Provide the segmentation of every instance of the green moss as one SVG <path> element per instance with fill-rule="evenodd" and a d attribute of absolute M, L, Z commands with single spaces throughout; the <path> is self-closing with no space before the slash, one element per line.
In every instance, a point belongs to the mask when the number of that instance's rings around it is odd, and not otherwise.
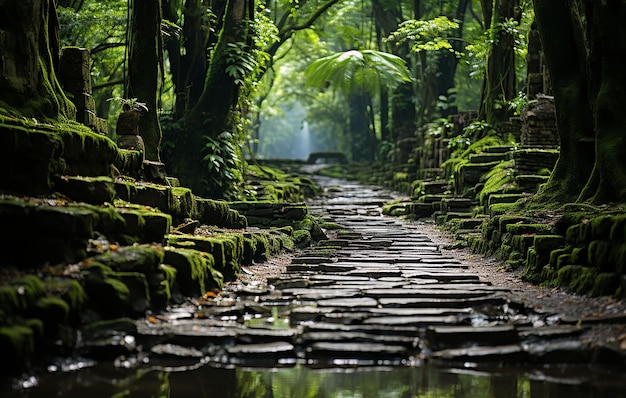
<path fill-rule="evenodd" d="M 603 215 L 605 216 L 596 217 L 591 220 L 591 231 L 592 239 L 597 240 L 606 240 L 610 239 L 611 230 L 614 224 L 614 217 L 609 215 Z"/>
<path fill-rule="evenodd" d="M 44 285 L 40 278 L 34 275 L 25 275 L 12 281 L 11 285 L 15 287 L 17 291 L 19 300 L 19 306 L 20 310 L 26 310 L 34 305 L 38 299 L 42 297 L 46 294 Z"/>
<path fill-rule="evenodd" d="M 611 255 L 611 261 L 615 266 L 615 271 L 623 275 L 626 274 L 626 243 L 622 243 L 618 245 L 613 245 Z"/>
<path fill-rule="evenodd" d="M 594 284 L 589 293 L 589 295 L 594 296 L 600 296 L 615 295 L 617 291 L 620 286 L 621 279 L 619 274 L 615 273 L 599 273 L 595 278 Z"/>
<path fill-rule="evenodd" d="M 32 329 L 27 326 L 21 325 L 15 325 L 13 326 L 6 326 L 0 327 L 0 352 L 2 352 L 2 361 L 0 361 L 0 369 L 6 372 L 14 373 L 19 370 L 24 363 L 35 353 L 35 334 Z"/>
<path fill-rule="evenodd" d="M 559 261 L 559 257 L 565 254 L 567 254 L 569 259 L 569 255 L 567 250 L 563 248 L 564 249 L 557 249 L 550 252 L 550 258 L 549 262 L 550 266 L 556 269 L 559 269 L 558 265 L 557 265 Z"/>
<path fill-rule="evenodd" d="M 552 251 L 564 247 L 566 242 L 564 237 L 557 235 L 534 235 L 533 246 L 536 253 L 540 255 L 544 254 L 548 255 Z"/>
<path fill-rule="evenodd" d="M 157 271 L 163 259 L 164 253 L 162 248 L 158 246 L 146 245 L 121 247 L 117 250 L 108 252 L 95 256 L 90 260 L 106 265 L 112 269 L 117 271 L 134 272 L 139 272 L 150 275 Z"/>
<path fill-rule="evenodd" d="M 55 297 L 42 297 L 37 302 L 33 311 L 33 313 L 37 318 L 41 319 L 44 325 L 46 334 L 52 335 L 56 335 L 58 326 L 67 322 L 70 309 L 69 305 L 62 299 Z"/>
<path fill-rule="evenodd" d="M 551 226 L 547 224 L 510 224 L 506 226 L 506 232 L 510 233 L 514 235 L 531 234 L 543 234 L 551 232 Z"/>
<path fill-rule="evenodd" d="M 100 313 L 106 318 L 118 316 L 125 313 L 128 307 L 130 296 L 130 291 L 128 287 L 114 275 L 117 274 L 108 266 L 92 261 L 82 269 L 84 285 L 88 300 L 89 305 Z"/>
<path fill-rule="evenodd" d="M 310 245 L 312 241 L 310 231 L 301 229 L 299 230 L 294 231 L 294 235 L 293 235 L 295 243 L 298 247 L 305 247 Z"/>
<path fill-rule="evenodd" d="M 613 246 L 610 241 L 598 240 L 594 240 L 589 244 L 588 249 L 588 255 L 587 259 L 588 263 L 597 268 L 601 272 L 612 272 L 616 271 L 615 266 L 611 261 L 611 251 Z"/>
<path fill-rule="evenodd" d="M 575 293 L 582 294 L 588 293 L 594 286 L 597 273 L 593 268 L 585 267 L 578 265 L 567 265 L 560 269 L 557 274 L 558 282 L 559 286 L 564 286 Z"/>
<path fill-rule="evenodd" d="M 505 193 L 510 188 L 514 187 L 514 160 L 501 162 L 497 165 L 482 178 L 484 184 L 478 195 L 480 200 L 481 205 L 485 205 L 488 197 L 493 194 L 498 193 Z"/>
<path fill-rule="evenodd" d="M 59 297 L 65 301 L 69 306 L 70 312 L 76 312 L 82 308 L 86 300 L 86 294 L 82 285 L 77 279 L 58 279 L 48 278 L 44 280 L 45 288 L 48 293 Z"/>
<path fill-rule="evenodd" d="M 21 307 L 19 298 L 18 297 L 17 289 L 15 286 L 3 285 L 0 288 L 0 310 L 6 313 L 12 313 L 17 310 Z"/>
<path fill-rule="evenodd" d="M 490 206 L 489 207 L 488 211 L 491 216 L 494 216 L 514 213 L 518 213 L 521 207 L 515 203 L 497 203 Z"/>
<path fill-rule="evenodd" d="M 279 242 L 280 240 L 280 252 L 285 252 L 283 251 L 292 252 L 295 248 L 295 243 L 293 237 L 284 234 L 280 234 L 275 236 L 275 237 Z M 275 253 L 273 254 L 277 254 L 279 253 Z"/>
<path fill-rule="evenodd" d="M 340 224 L 333 222 L 325 221 L 321 223 L 320 222 L 320 227 L 324 229 L 331 230 L 347 229 L 346 228 L 346 227 Z"/>
<path fill-rule="evenodd" d="M 533 248 L 529 248 L 527 252 L 526 265 L 524 270 L 521 275 L 523 280 L 529 281 L 533 283 L 538 283 L 541 270 L 544 264 L 541 260 L 541 258 Z"/>
<path fill-rule="evenodd" d="M 175 289 L 183 295 L 190 296 L 198 296 L 203 294 L 212 288 L 223 288 L 223 277 L 221 273 L 215 269 L 215 262 L 213 256 L 205 252 L 195 250 L 180 248 L 168 247 L 165 252 L 164 263 L 176 269 L 176 278 Z"/>
<path fill-rule="evenodd" d="M 311 239 L 317 241 L 327 239 L 327 236 L 321 228 L 315 217 L 309 214 L 307 214 L 304 219 L 296 223 L 295 228 L 307 230 L 310 234 Z"/>
<path fill-rule="evenodd" d="M 45 330 L 44 323 L 41 319 L 35 318 L 29 318 L 24 321 L 25 325 L 33 331 L 34 338 L 36 342 L 40 340 L 44 335 Z"/>

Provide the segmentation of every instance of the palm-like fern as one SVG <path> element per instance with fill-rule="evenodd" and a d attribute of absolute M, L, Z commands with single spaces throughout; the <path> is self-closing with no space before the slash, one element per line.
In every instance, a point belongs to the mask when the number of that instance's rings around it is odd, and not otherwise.
<path fill-rule="evenodd" d="M 381 87 L 393 88 L 402 83 L 412 81 L 411 74 L 403 59 L 388 53 L 372 50 L 352 50 L 337 53 L 319 59 L 310 64 L 304 72 L 309 86 L 320 87 L 329 84 L 344 92 L 352 92 L 356 90 L 364 90 L 374 96 L 380 92 Z"/>

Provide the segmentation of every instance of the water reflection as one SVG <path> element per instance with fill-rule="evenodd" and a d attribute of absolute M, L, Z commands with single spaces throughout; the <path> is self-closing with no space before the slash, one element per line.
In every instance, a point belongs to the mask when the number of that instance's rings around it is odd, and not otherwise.
<path fill-rule="evenodd" d="M 40 378 L 38 386 L 19 392 L 0 391 L 2 397 L 87 397 L 91 398 L 112 397 L 118 398 L 127 397 L 165 398 L 169 397 L 270 398 L 421 398 L 432 397 L 477 398 L 526 397 L 535 398 L 624 397 L 624 382 L 587 369 L 568 369 L 565 376 L 562 369 L 551 375 L 546 369 L 532 373 L 506 372 L 482 372 L 437 368 L 432 366 L 395 368 L 314 369 L 302 366 L 274 369 L 236 368 L 232 369 L 214 368 L 207 366 L 191 371 L 177 372 L 149 369 L 126 371 L 102 364 L 92 368 L 72 373 L 50 374 Z"/>

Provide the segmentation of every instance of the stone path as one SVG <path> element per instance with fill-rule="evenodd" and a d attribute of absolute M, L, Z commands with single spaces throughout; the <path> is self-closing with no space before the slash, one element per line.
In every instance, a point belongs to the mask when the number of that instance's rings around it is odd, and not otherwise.
<path fill-rule="evenodd" d="M 148 318 L 140 324 L 138 342 L 144 347 L 149 363 L 172 367 L 191 367 L 206 364 L 275 366 L 299 363 L 322 366 L 441 364 L 445 365 L 490 364 L 582 364 L 620 360 L 618 354 L 587 346 L 576 338 L 586 329 L 574 325 L 566 325 L 550 314 L 537 313 L 512 299 L 509 292 L 482 280 L 461 262 L 445 255 L 418 227 L 398 219 L 381 216 L 380 206 L 392 198 L 388 192 L 370 187 L 329 180 L 328 194 L 309 203 L 310 212 L 346 227 L 330 239 L 297 254 L 285 272 L 267 283 L 231 283 L 221 294 L 184 305 L 158 317 Z"/>

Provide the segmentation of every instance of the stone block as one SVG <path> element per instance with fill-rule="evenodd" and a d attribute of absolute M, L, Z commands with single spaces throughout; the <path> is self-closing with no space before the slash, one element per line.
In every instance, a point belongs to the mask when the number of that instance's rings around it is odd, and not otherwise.
<path fill-rule="evenodd" d="M 552 251 L 564 247 L 566 243 L 565 237 L 558 235 L 534 235 L 533 246 L 536 253 L 540 255 L 548 255 Z"/>
<path fill-rule="evenodd" d="M 588 256 L 587 260 L 589 264 L 595 267 L 602 272 L 611 272 L 616 271 L 615 266 L 611 262 L 611 251 L 613 246 L 610 241 L 600 240 L 595 240 L 589 243 L 588 250 Z"/>

